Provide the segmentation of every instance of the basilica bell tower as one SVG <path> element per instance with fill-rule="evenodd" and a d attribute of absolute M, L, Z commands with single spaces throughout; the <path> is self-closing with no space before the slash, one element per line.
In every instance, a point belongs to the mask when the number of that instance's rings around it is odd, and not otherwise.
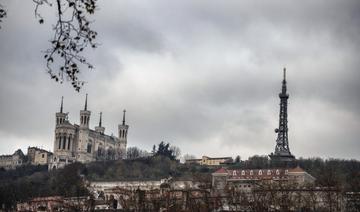
<path fill-rule="evenodd" d="M 119 136 L 119 140 L 125 144 L 126 146 L 127 142 L 127 136 L 129 127 L 130 126 L 125 123 L 125 118 L 126 110 L 123 110 L 123 117 L 122 124 L 119 124 L 118 127 Z"/>

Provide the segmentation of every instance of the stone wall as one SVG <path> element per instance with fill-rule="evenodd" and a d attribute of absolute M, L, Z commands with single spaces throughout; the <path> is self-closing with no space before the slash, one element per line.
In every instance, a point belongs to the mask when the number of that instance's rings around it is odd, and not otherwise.
<path fill-rule="evenodd" d="M 0 168 L 11 169 L 13 169 L 17 167 L 17 166 L 21 166 L 25 161 L 25 157 L 22 151 L 20 149 L 16 151 L 15 152 L 15 153 L 11 155 L 4 155 L 0 156 Z"/>

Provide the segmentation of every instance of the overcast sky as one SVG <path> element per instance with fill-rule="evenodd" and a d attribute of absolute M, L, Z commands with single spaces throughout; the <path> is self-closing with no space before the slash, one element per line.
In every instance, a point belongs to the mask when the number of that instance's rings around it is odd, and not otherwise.
<path fill-rule="evenodd" d="M 61 97 L 64 96 L 64 110 L 69 113 L 69 120 L 73 123 L 79 123 L 79 112 L 84 106 L 85 93 L 89 94 L 88 107 L 91 111 L 91 129 L 98 124 L 99 112 L 103 111 L 103 124 L 106 128 L 105 133 L 117 135 L 117 124 L 121 123 L 123 108 L 127 110 L 127 122 L 130 126 L 128 137 L 128 146 L 136 146 L 142 149 L 151 150 L 153 144 L 165 141 L 180 147 L 183 154 L 215 156 L 240 156 L 244 159 L 252 155 L 265 155 L 274 151 L 276 136 L 274 130 L 278 125 L 279 99 L 283 67 L 287 68 L 289 100 L 289 143 L 291 152 L 297 157 L 355 158 L 360 160 L 360 61 L 359 57 L 360 43 L 360 0 L 256 1 L 189 1 L 179 0 L 139 1 L 135 0 L 123 1 L 99 0 L 93 26 L 99 33 L 98 41 L 101 45 L 96 49 L 85 52 L 96 69 L 91 71 L 83 70 L 82 79 L 88 82 L 79 93 L 75 92 L 68 83 L 58 84 L 51 80 L 45 71 L 45 63 L 42 51 L 48 48 L 52 34 L 51 29 L 55 16 L 52 8 L 43 7 L 40 11 L 46 20 L 41 26 L 34 17 L 34 6 L 31 0 L 0 0 L 8 11 L 8 17 L 1 23 L 0 38 L 0 154 L 12 154 L 18 147 L 26 151 L 27 146 L 38 146 L 53 151 L 55 113 L 59 110 Z"/>

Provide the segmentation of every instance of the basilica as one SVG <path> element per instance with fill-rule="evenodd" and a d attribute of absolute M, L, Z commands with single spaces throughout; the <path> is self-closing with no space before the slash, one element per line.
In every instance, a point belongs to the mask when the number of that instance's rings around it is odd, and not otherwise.
<path fill-rule="evenodd" d="M 86 96 L 84 109 L 80 111 L 80 124 L 71 124 L 68 119 L 68 113 L 63 113 L 63 97 L 61 101 L 60 112 L 56 112 L 56 121 L 54 141 L 54 153 L 49 163 L 49 170 L 63 167 L 68 164 L 75 162 L 87 163 L 88 162 L 103 160 L 115 160 L 125 158 L 126 156 L 127 137 L 129 126 L 125 124 L 125 115 L 126 111 L 124 109 L 122 124 L 118 124 L 118 137 L 111 135 L 105 135 L 105 129 L 102 125 L 102 113 L 100 113 L 99 123 L 94 130 L 89 128 L 91 113 L 87 107 L 87 94 Z"/>

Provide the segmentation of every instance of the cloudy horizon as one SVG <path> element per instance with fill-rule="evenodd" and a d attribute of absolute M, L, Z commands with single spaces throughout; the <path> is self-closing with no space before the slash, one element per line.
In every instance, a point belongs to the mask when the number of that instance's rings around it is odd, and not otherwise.
<path fill-rule="evenodd" d="M 44 15 L 45 23 L 40 25 L 34 17 L 34 6 L 32 1 L 13 0 L 1 2 L 8 11 L 7 18 L 1 23 L 0 36 L 0 62 L 1 66 L 0 89 L 0 154 L 11 154 L 20 147 L 25 153 L 28 146 L 36 146 L 53 151 L 55 116 L 60 107 L 61 96 L 64 96 L 64 111 L 69 113 L 70 123 L 79 123 L 79 112 L 84 106 L 85 94 L 88 93 L 88 109 L 92 112 L 90 125 L 92 129 L 98 124 L 99 112 L 104 113 L 102 122 L 105 127 L 105 133 L 117 135 L 117 125 L 121 122 L 123 109 L 127 110 L 127 121 L 129 125 L 128 146 L 134 146 L 150 151 L 153 145 L 164 141 L 180 147 L 182 154 L 205 155 L 212 157 L 240 155 L 242 159 L 255 155 L 267 155 L 274 151 L 276 136 L 274 129 L 278 127 L 279 99 L 278 94 L 281 90 L 282 70 L 286 66 L 289 98 L 289 144 L 291 152 L 297 157 L 313 157 L 359 159 L 360 105 L 360 78 L 358 53 L 360 49 L 360 2 L 353 0 L 344 1 L 330 0 L 291 2 L 272 0 L 265 3 L 261 1 L 173 1 L 157 0 L 152 2 L 140 1 L 98 1 L 98 9 L 93 17 L 93 27 L 99 34 L 97 39 L 100 44 L 98 48 L 86 52 L 90 62 L 95 66 L 95 70 L 82 70 L 82 78 L 87 82 L 78 94 L 67 81 L 62 84 L 52 81 L 45 71 L 45 63 L 42 51 L 48 48 L 55 14 L 44 6 L 40 12 Z"/>

